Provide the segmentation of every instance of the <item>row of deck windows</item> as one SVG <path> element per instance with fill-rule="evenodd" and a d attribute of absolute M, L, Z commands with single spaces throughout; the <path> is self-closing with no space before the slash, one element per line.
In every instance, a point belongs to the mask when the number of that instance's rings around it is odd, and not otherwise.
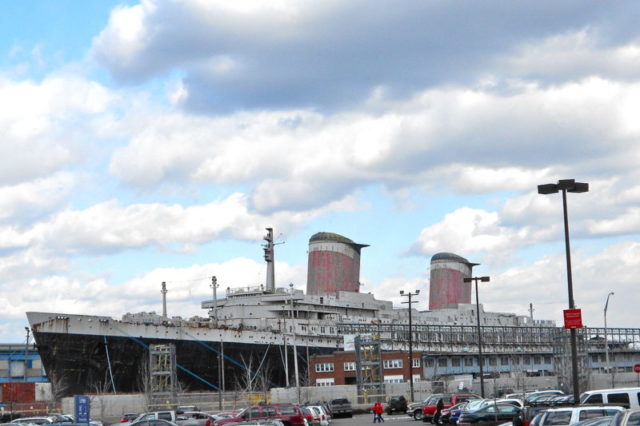
<path fill-rule="evenodd" d="M 540 365 L 544 360 L 544 364 L 552 364 L 552 356 L 548 355 L 544 356 L 534 356 L 512 357 L 505 356 L 497 357 L 483 357 L 483 365 L 496 366 L 499 364 L 503 366 L 514 365 Z M 458 357 L 450 358 L 450 365 L 453 367 L 465 366 L 472 366 L 477 363 L 477 357 L 472 356 L 462 358 Z M 426 358 L 425 367 L 434 367 L 435 365 L 436 359 L 439 367 L 447 367 L 449 364 L 449 358 L 443 357 L 437 358 Z"/>

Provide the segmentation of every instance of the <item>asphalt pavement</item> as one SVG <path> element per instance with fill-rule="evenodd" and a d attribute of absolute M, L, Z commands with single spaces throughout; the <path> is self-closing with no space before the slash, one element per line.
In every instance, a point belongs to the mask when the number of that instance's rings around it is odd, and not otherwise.
<path fill-rule="evenodd" d="M 361 414 L 359 415 L 355 415 L 351 418 L 336 418 L 331 421 L 331 426 L 361 426 L 373 424 L 373 414 Z M 422 421 L 417 421 L 405 414 L 398 414 L 388 415 L 384 414 L 383 417 L 385 421 L 384 424 L 396 425 L 419 426 L 423 425 Z"/>

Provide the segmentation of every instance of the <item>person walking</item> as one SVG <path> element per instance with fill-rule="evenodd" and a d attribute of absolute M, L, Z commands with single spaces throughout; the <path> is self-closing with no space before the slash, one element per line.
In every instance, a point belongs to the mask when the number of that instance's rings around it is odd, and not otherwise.
<path fill-rule="evenodd" d="M 379 422 L 384 422 L 384 420 L 382 416 L 382 414 L 384 410 L 380 401 L 379 401 L 374 404 L 374 405 L 372 409 L 374 416 L 373 423 Z"/>
<path fill-rule="evenodd" d="M 436 406 L 436 410 L 433 417 L 433 424 L 437 424 L 435 425 L 441 424 L 441 419 L 442 411 L 444 407 L 444 403 L 442 398 L 440 398 L 437 403 Z"/>

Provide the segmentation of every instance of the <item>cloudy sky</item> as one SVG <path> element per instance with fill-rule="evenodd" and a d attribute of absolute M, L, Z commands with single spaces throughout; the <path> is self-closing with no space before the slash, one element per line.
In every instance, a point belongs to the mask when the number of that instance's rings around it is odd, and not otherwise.
<path fill-rule="evenodd" d="M 591 184 L 589 193 L 569 195 L 575 299 L 587 325 L 602 326 L 605 298 L 613 290 L 607 319 L 611 326 L 639 326 L 638 285 L 640 265 L 640 3 L 580 0 L 559 2 L 512 1 L 368 0 L 277 0 L 271 1 L 163 0 L 82 2 L 21 0 L 4 4 L 0 27 L 0 342 L 24 342 L 27 310 L 120 316 L 126 312 L 161 311 L 160 282 L 167 281 L 169 315 L 204 315 L 199 303 L 211 295 L 210 276 L 216 275 L 223 288 L 262 284 L 266 278 L 261 247 L 265 227 L 273 227 L 278 238 L 275 284 L 305 289 L 308 238 L 318 231 L 335 232 L 370 246 L 362 251 L 362 290 L 400 305 L 399 289 L 423 289 L 418 309 L 428 308 L 429 261 L 433 254 L 448 250 L 480 264 L 474 272 L 492 277 L 480 292 L 487 310 L 527 314 L 531 302 L 535 318 L 560 320 L 567 298 L 561 195 L 537 195 L 536 185 L 571 178 Z"/>

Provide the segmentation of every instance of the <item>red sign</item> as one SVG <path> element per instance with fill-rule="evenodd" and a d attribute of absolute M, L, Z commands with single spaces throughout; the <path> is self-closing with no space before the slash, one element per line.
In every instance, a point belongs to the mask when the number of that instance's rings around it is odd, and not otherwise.
<path fill-rule="evenodd" d="M 583 328 L 581 313 L 581 309 L 568 309 L 563 311 L 564 313 L 564 327 L 567 329 Z"/>
<path fill-rule="evenodd" d="M 640 364 L 635 364 L 634 367 L 634 372 L 639 373 L 640 373 Z"/>

